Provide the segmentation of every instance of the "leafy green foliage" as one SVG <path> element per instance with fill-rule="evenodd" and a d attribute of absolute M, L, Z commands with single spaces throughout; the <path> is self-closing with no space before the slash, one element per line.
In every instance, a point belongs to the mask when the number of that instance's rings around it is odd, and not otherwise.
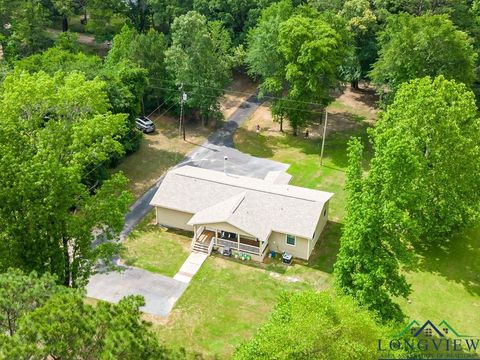
<path fill-rule="evenodd" d="M 124 25 L 127 18 L 125 14 L 127 10 L 126 2 L 114 0 L 88 0 L 87 8 L 90 15 L 90 18 L 87 23 L 86 29 L 94 34 L 95 34 L 95 39 L 99 42 L 112 39 L 114 35 L 118 33 Z"/>
<path fill-rule="evenodd" d="M 408 216 L 417 236 L 410 240 L 431 241 L 439 243 L 450 237 L 454 231 L 465 228 L 479 215 L 480 193 L 480 185 L 477 174 L 480 170 L 480 149 L 478 145 L 480 126 L 474 95 L 465 85 L 450 81 L 441 76 L 433 80 L 429 78 L 418 79 L 402 86 L 397 93 L 394 102 L 382 116 L 374 133 L 376 154 L 372 163 L 372 172 L 378 172 L 382 183 L 381 190 L 387 200 L 401 209 L 404 216 Z"/>
<path fill-rule="evenodd" d="M 59 35 L 55 41 L 55 47 L 56 47 L 62 50 L 68 51 L 72 53 L 78 53 L 80 49 L 78 38 L 78 34 L 71 32 L 67 31 L 59 34 Z"/>
<path fill-rule="evenodd" d="M 4 49 L 4 55 L 9 61 L 21 57 L 26 56 L 44 49 L 50 44 L 50 40 L 46 31 L 49 21 L 47 12 L 40 0 L 24 1 L 18 1 L 0 0 L 0 11 L 2 15 L 1 31 L 6 39 L 3 41 Z"/>
<path fill-rule="evenodd" d="M 387 84 L 394 90 L 406 81 L 426 76 L 434 76 L 442 75 L 449 79 L 453 79 L 471 85 L 475 78 L 475 64 L 477 57 L 467 34 L 457 29 L 446 16 L 437 15 L 433 16 L 429 15 L 417 17 L 404 14 L 402 15 L 389 17 L 385 30 L 380 33 L 379 39 L 380 47 L 378 60 L 374 65 L 370 75 L 376 84 Z"/>
<path fill-rule="evenodd" d="M 256 28 L 250 32 L 248 38 L 249 46 L 246 58 L 250 73 L 261 76 L 262 80 L 261 88 L 263 93 L 272 93 L 284 99 L 274 104 L 275 115 L 282 117 L 286 115 L 296 135 L 298 128 L 304 125 L 308 119 L 309 113 L 308 103 L 315 103 L 324 108 L 331 101 L 330 90 L 337 83 L 340 76 L 340 67 L 347 52 L 348 43 L 347 32 L 337 30 L 328 24 L 327 19 L 311 7 L 303 6 L 294 9 L 290 1 L 282 1 L 264 10 Z"/>
<path fill-rule="evenodd" d="M 69 30 L 68 21 L 68 17 L 72 15 L 73 15 L 75 7 L 75 0 L 51 0 L 56 11 L 62 18 L 62 30 L 65 32 Z"/>
<path fill-rule="evenodd" d="M 180 102 L 177 88 L 183 85 L 184 90 L 188 95 L 188 100 L 185 104 L 186 108 L 192 110 L 198 110 L 204 120 L 219 110 L 218 98 L 223 94 L 223 88 L 230 79 L 232 60 L 229 53 L 231 45 L 229 35 L 219 22 L 208 22 L 204 16 L 192 11 L 175 19 L 172 28 L 172 45 L 166 52 L 165 59 L 166 67 L 172 79 L 170 86 L 171 96 L 175 102 Z"/>
<path fill-rule="evenodd" d="M 409 244 L 441 243 L 449 239 L 455 231 L 462 229 L 478 218 L 480 204 L 478 175 L 480 160 L 480 149 L 477 145 L 480 127 L 474 96 L 465 86 L 440 76 L 433 80 L 429 78 L 418 79 L 401 86 L 397 92 L 394 102 L 381 117 L 373 133 L 375 153 L 368 176 L 362 179 L 360 169 L 362 146 L 356 141 L 352 143 L 349 152 L 347 215 L 339 253 L 335 267 L 336 283 L 340 291 L 354 297 L 362 304 L 377 312 L 384 319 L 400 320 L 402 316 L 398 306 L 390 298 L 409 295 L 409 287 L 400 272 L 399 261 L 408 259 L 407 249 Z"/>
<path fill-rule="evenodd" d="M 377 356 L 376 342 L 388 329 L 376 324 L 375 320 L 369 312 L 360 308 L 350 298 L 334 296 L 328 292 L 317 293 L 312 291 L 289 294 L 283 295 L 273 311 L 269 319 L 257 332 L 253 339 L 241 346 L 234 355 L 235 360 L 260 359 L 367 359 Z"/>
<path fill-rule="evenodd" d="M 40 278 L 33 272 L 25 276 L 20 270 L 11 269 L 6 272 L 0 274 L 0 333 L 12 336 L 15 334 L 18 324 L 18 319 L 39 307 L 44 305 L 49 298 L 59 290 L 56 284 L 56 279 L 47 273 Z"/>
<path fill-rule="evenodd" d="M 397 222 L 390 228 L 384 225 L 388 221 L 401 221 L 401 214 L 381 198 L 376 187 L 372 184 L 372 180 L 362 178 L 362 158 L 363 146 L 358 139 L 354 138 L 349 144 L 346 186 L 347 196 L 347 214 L 341 240 L 341 244 L 335 265 L 335 278 L 337 289 L 342 293 L 352 296 L 362 305 L 377 313 L 383 320 L 389 320 L 401 321 L 404 317 L 398 305 L 392 302 L 391 296 L 401 296 L 405 297 L 410 293 L 410 288 L 400 271 L 399 256 L 404 256 L 404 235 L 395 228 Z"/>
<path fill-rule="evenodd" d="M 274 2 L 271 0 L 226 0 L 221 2 L 214 0 L 193 0 L 193 9 L 206 17 L 210 21 L 221 21 L 230 32 L 235 44 L 243 42 L 246 34 L 249 29 L 255 26 L 257 20 L 262 10 Z"/>
<path fill-rule="evenodd" d="M 0 335 L 0 358 L 29 359 L 61 358 L 66 359 L 181 359 L 185 358 L 184 353 L 168 351 L 159 345 L 155 335 L 149 330 L 150 324 L 142 320 L 139 309 L 144 303 L 143 298 L 136 296 L 125 297 L 117 305 L 101 302 L 93 306 L 85 303 L 84 295 L 81 291 L 63 288 L 55 285 L 54 278 L 47 274 L 39 278 L 33 273 L 25 276 L 17 270 L 10 270 L 0 276 L 0 325 L 4 331 Z M 6 334 L 4 324 L 7 319 L 13 331 Z"/>
<path fill-rule="evenodd" d="M 74 53 L 62 48 L 71 46 L 64 43 L 63 39 L 57 42 L 57 46 L 50 48 L 41 54 L 37 54 L 26 57 L 14 63 L 16 70 L 23 70 L 32 73 L 43 71 L 53 76 L 56 72 L 61 71 L 67 74 L 73 71 L 84 73 L 87 79 L 92 80 L 98 73 L 102 66 L 102 62 L 100 58 L 96 56 L 86 55 L 80 52 Z M 70 33 L 62 33 L 66 35 Z"/>
<path fill-rule="evenodd" d="M 378 28 L 377 18 L 369 0 L 348 0 L 344 2 L 343 7 L 339 13 L 347 22 L 347 27 L 353 34 L 354 46 L 347 58 L 347 60 L 342 67 L 343 79 L 351 83 L 355 89 L 358 87 L 358 81 L 365 78 L 377 56 L 376 49 L 376 43 L 375 34 Z"/>
<path fill-rule="evenodd" d="M 98 183 L 84 182 L 91 172 L 91 168 L 107 160 L 114 154 L 122 153 L 123 149 L 118 140 L 126 133 L 126 116 L 121 114 L 113 115 L 108 112 L 109 104 L 105 89 L 105 83 L 97 79 L 89 81 L 80 73 L 51 77 L 42 72 L 31 75 L 23 72 L 16 72 L 5 79 L 0 99 L 0 185 L 9 191 L 1 192 L 0 226 L 1 252 L 10 256 L 0 258 L 0 269 L 18 267 L 28 271 L 35 270 L 40 273 L 51 272 L 66 285 L 75 286 L 89 277 L 93 265 L 99 257 L 107 257 L 116 251 L 116 247 L 107 243 L 92 249 L 93 229 L 102 229 L 106 239 L 112 239 L 121 231 L 125 214 L 132 197 L 123 190 L 127 180 L 121 175 L 115 176 L 90 193 Z"/>
<path fill-rule="evenodd" d="M 165 71 L 164 56 L 166 48 L 166 40 L 164 35 L 152 29 L 145 33 L 138 34 L 134 29 L 125 26 L 120 33 L 114 37 L 112 49 L 110 50 L 106 59 L 107 67 L 114 67 L 122 61 L 126 60 L 134 63 L 138 67 L 144 69 L 148 72 L 148 85 L 145 83 L 145 90 L 139 89 L 145 94 L 143 101 L 147 103 L 147 107 L 152 102 L 149 108 L 153 111 L 153 105 L 158 106 L 158 102 L 161 98 L 163 92 L 161 88 L 166 85 L 164 81 L 166 77 Z"/>

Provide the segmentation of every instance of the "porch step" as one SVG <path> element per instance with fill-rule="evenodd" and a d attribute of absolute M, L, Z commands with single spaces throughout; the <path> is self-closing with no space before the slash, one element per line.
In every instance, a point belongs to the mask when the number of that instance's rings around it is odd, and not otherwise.
<path fill-rule="evenodd" d="M 208 254 L 208 250 L 209 246 L 196 242 L 194 245 L 192 250 L 194 251 L 203 253 Z"/>

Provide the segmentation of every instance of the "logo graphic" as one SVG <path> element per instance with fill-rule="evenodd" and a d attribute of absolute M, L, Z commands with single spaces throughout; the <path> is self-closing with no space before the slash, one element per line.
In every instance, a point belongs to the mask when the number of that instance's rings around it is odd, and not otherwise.
<path fill-rule="evenodd" d="M 443 319 L 436 327 L 430 320 L 426 321 L 420 328 L 420 324 L 414 319 L 402 332 L 397 335 L 400 338 L 404 337 L 406 334 L 410 333 L 413 337 L 417 337 L 423 333 L 425 337 L 430 337 L 434 334 L 439 337 L 451 337 L 452 335 L 457 338 L 468 338 L 473 337 L 468 335 L 461 335 L 449 324 Z"/>
<path fill-rule="evenodd" d="M 394 335 L 389 340 L 381 339 L 378 340 L 378 347 L 379 359 L 383 360 L 392 359 L 465 359 L 480 359 L 480 340 L 476 337 L 468 335 L 464 335 L 459 332 L 444 319 L 437 324 L 429 320 L 422 324 L 416 320 L 413 320 L 400 332 Z"/>

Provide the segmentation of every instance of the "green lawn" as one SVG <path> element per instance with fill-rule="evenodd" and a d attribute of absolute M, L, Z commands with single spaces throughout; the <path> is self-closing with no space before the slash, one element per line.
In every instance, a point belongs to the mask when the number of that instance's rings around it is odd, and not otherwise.
<path fill-rule="evenodd" d="M 297 260 L 293 266 L 286 267 L 278 262 L 269 260 L 266 264 L 245 263 L 216 257 L 209 257 L 175 307 L 168 320 L 155 323 L 154 328 L 162 342 L 169 347 L 182 347 L 201 354 L 206 358 L 228 359 L 237 345 L 252 336 L 255 331 L 267 318 L 270 311 L 283 291 L 295 291 L 309 288 L 322 289 L 331 285 L 333 268 L 338 250 L 345 212 L 345 169 L 347 164 L 346 147 L 350 136 L 360 136 L 366 146 L 364 171 L 368 171 L 368 162 L 372 154 L 366 135 L 367 126 L 357 121 L 357 126 L 329 134 L 326 141 L 324 166 L 320 166 L 319 157 L 321 142 L 317 139 L 307 139 L 279 133 L 264 135 L 249 131 L 246 126 L 238 130 L 234 140 L 237 148 L 247 153 L 291 164 L 289 171 L 293 178 L 291 184 L 335 192 L 331 205 L 330 219 L 308 263 Z M 479 336 L 480 306 L 480 227 L 460 234 L 442 247 L 417 250 L 415 262 L 405 267 L 407 279 L 412 285 L 413 292 L 409 301 L 398 300 L 409 319 L 440 321 L 444 319 L 461 333 Z M 190 234 L 169 231 L 150 225 L 153 216 L 143 222 L 126 242 L 127 250 L 124 257 L 130 263 L 152 271 L 171 276 L 177 271 L 187 256 L 190 239 Z"/>
<path fill-rule="evenodd" d="M 125 249 L 122 254 L 122 258 L 127 265 L 135 266 L 157 273 L 172 277 L 176 274 L 190 253 L 189 249 L 192 237 L 192 233 L 167 229 L 153 224 L 154 214 L 152 211 L 137 227 L 129 236 L 125 242 Z"/>
<path fill-rule="evenodd" d="M 169 347 L 183 347 L 190 351 L 200 353 L 206 358 L 215 358 L 224 359 L 229 358 L 235 348 L 243 341 L 251 337 L 255 331 L 268 317 L 269 313 L 282 292 L 307 289 L 309 285 L 303 282 L 290 281 L 287 277 L 218 257 L 210 257 L 195 276 L 190 285 L 177 303 L 166 324 L 157 324 L 154 328 L 162 342 Z"/>
<path fill-rule="evenodd" d="M 408 318 L 420 321 L 429 319 L 435 322 L 439 322 L 444 319 L 460 332 L 480 336 L 480 263 L 480 226 L 456 235 L 450 242 L 446 240 L 443 246 L 424 249 L 416 249 L 415 263 L 404 267 L 408 282 L 412 285 L 412 293 L 408 301 L 402 298 L 398 301 Z M 318 269 L 323 274 L 331 274 L 339 246 L 343 219 L 345 215 L 345 169 L 347 164 L 346 145 L 350 136 L 360 136 L 366 146 L 364 171 L 368 171 L 368 162 L 372 155 L 372 150 L 368 145 L 365 126 L 330 134 L 326 140 L 324 166 L 320 166 L 319 157 L 321 142 L 317 139 L 305 139 L 281 133 L 258 134 L 247 130 L 248 124 L 239 130 L 235 137 L 235 144 L 242 152 L 291 164 L 288 171 L 293 177 L 292 184 L 336 193 L 331 202 L 330 220 L 322 236 L 322 243 L 315 249 L 309 262 L 309 269 Z M 339 111 L 356 111 L 350 106 L 336 102 L 332 105 Z M 360 113 L 353 113 L 361 118 L 366 114 Z M 331 283 L 331 279 L 324 282 Z"/>
<path fill-rule="evenodd" d="M 450 241 L 446 241 L 444 246 L 420 250 L 417 250 L 416 262 L 407 268 L 407 281 L 412 284 L 412 293 L 410 297 L 411 303 L 403 299 L 398 301 L 406 313 L 412 319 L 423 321 L 429 319 L 437 321 L 445 320 L 461 334 L 480 336 L 480 226 L 460 233 Z"/>
<path fill-rule="evenodd" d="M 323 166 L 320 166 L 321 139 L 305 139 L 301 136 L 295 137 L 289 134 L 279 134 L 275 136 L 268 136 L 249 131 L 244 128 L 239 129 L 235 136 L 235 146 L 240 150 L 255 156 L 264 157 L 290 164 L 288 171 L 293 177 L 291 184 L 335 193 L 330 206 L 330 220 L 338 222 L 342 220 L 344 216 L 345 193 L 344 188 L 347 159 L 346 152 L 348 140 L 353 136 L 361 137 L 366 146 L 365 159 L 366 165 L 371 155 L 371 150 L 367 143 L 366 126 L 359 126 L 359 130 L 330 134 L 325 144 Z"/>

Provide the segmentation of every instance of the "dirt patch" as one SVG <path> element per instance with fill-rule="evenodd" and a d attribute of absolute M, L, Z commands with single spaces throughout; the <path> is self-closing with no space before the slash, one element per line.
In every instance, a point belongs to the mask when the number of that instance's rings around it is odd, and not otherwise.
<path fill-rule="evenodd" d="M 242 74 L 235 74 L 234 79 L 231 85 L 225 90 L 225 94 L 220 100 L 220 108 L 226 120 L 232 115 L 238 108 L 242 103 L 255 93 L 258 85 L 250 80 L 246 75 Z"/>
<path fill-rule="evenodd" d="M 353 90 L 349 87 L 336 97 L 335 101 L 328 107 L 327 135 L 337 132 L 350 131 L 359 129 L 367 123 L 371 124 L 374 123 L 377 117 L 377 109 L 374 107 L 378 99 L 373 89 L 364 85 L 366 89 L 358 91 Z M 263 135 L 272 136 L 277 136 L 281 135 L 279 123 L 274 121 L 273 117 L 270 110 L 270 105 L 267 101 L 259 107 L 243 126 L 247 131 L 255 132 L 258 124 Z M 324 114 L 315 114 L 309 125 L 303 128 L 299 129 L 299 136 L 304 136 L 308 128 L 310 138 L 321 138 L 323 135 Z M 287 121 L 283 121 L 283 131 L 290 133 L 292 130 Z"/>

